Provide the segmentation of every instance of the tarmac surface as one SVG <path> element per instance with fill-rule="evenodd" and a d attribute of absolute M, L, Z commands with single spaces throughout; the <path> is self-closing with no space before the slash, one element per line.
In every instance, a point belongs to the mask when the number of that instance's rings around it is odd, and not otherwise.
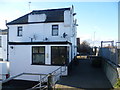
<path fill-rule="evenodd" d="M 85 60 L 81 60 L 77 61 L 80 63 L 78 65 L 74 65 L 73 70 L 72 68 L 71 73 L 70 75 L 66 77 L 62 77 L 60 81 L 57 84 L 57 88 L 72 88 L 76 89 L 74 88 L 79 89 L 96 89 L 94 90 L 99 89 L 106 89 L 108 90 L 113 88 L 106 76 L 101 67 L 93 67 L 91 64 L 91 60 L 89 59 L 83 59 Z"/>
<path fill-rule="evenodd" d="M 32 81 L 20 80 L 12 80 L 2 85 L 2 90 L 23 90 L 28 89 L 32 87 L 37 84 L 39 83 L 37 82 Z"/>

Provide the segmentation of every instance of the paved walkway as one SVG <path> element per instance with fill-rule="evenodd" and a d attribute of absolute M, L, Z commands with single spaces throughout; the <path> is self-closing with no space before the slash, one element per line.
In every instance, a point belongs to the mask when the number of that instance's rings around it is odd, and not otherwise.
<path fill-rule="evenodd" d="M 91 66 L 91 61 L 89 60 L 79 60 L 79 64 L 78 66 L 74 66 L 74 68 L 69 76 L 65 77 L 62 77 L 60 81 L 57 83 L 56 87 L 61 88 L 61 87 L 68 88 L 68 87 L 71 88 L 88 89 L 91 88 L 97 89 L 98 88 L 111 89 L 112 87 L 105 74 L 102 69 L 103 68 L 96 68 Z"/>

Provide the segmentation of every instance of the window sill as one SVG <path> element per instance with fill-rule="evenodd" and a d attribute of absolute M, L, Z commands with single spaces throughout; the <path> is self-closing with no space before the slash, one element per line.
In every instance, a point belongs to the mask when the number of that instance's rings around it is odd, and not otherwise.
<path fill-rule="evenodd" d="M 33 65 L 38 65 L 49 66 L 66 66 L 64 65 L 68 66 L 66 64 L 62 65 L 64 64 L 30 64 Z"/>

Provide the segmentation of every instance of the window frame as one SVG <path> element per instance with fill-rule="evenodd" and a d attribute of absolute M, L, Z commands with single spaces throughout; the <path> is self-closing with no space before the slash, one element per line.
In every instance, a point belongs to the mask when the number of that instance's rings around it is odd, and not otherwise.
<path fill-rule="evenodd" d="M 52 25 L 52 36 L 58 36 L 59 34 L 59 25 Z M 54 31 L 57 30 L 57 34 L 54 34 Z M 56 27 L 58 28 L 55 28 Z"/>
<path fill-rule="evenodd" d="M 32 65 L 45 65 L 45 46 L 32 46 Z M 33 60 L 33 56 L 37 54 L 39 54 L 40 56 L 40 54 L 44 55 L 44 63 L 34 63 Z M 44 53 L 39 52 L 40 47 L 44 47 Z M 38 52 L 40 53 L 35 53 L 33 52 L 33 48 L 38 48 Z"/>
<path fill-rule="evenodd" d="M 18 26 L 17 29 L 17 36 L 22 37 L 23 35 L 23 27 L 22 26 Z M 21 35 L 20 33 L 21 31 Z"/>

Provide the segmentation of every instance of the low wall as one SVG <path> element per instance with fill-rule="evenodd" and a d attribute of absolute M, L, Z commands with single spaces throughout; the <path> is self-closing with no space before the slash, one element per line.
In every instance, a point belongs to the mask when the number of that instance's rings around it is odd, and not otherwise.
<path fill-rule="evenodd" d="M 2 82 L 0 80 L 0 90 L 2 90 Z"/>
<path fill-rule="evenodd" d="M 115 65 L 113 64 L 109 61 L 103 59 L 102 62 L 102 66 L 105 73 L 108 79 L 112 85 L 113 87 L 117 81 L 117 80 L 119 77 L 118 72 L 119 68 Z"/>

